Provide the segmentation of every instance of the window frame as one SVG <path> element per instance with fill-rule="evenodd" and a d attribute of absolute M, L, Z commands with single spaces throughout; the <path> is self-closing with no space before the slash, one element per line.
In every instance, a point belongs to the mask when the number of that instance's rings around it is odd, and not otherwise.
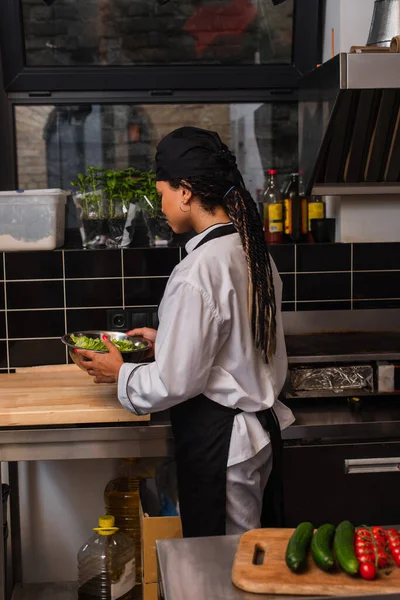
<path fill-rule="evenodd" d="M 16 189 L 18 180 L 17 148 L 16 135 L 15 106 L 87 104 L 85 103 L 122 105 L 129 104 L 223 104 L 246 103 L 288 103 L 298 103 L 298 89 L 283 89 L 281 90 L 258 90 L 254 92 L 246 90 L 232 90 L 228 95 L 222 91 L 203 91 L 199 92 L 189 91 L 185 92 L 177 91 L 168 96 L 158 95 L 152 96 L 145 92 L 58 92 L 34 95 L 20 92 L 8 94 L 8 99 L 5 112 L 3 114 L 9 130 L 13 133 L 8 137 L 7 150 L 7 157 L 9 161 L 9 169 L 0 169 L 0 189 Z"/>
<path fill-rule="evenodd" d="M 22 3 L 17 0 L 0 0 L 0 43 L 3 67 L 4 88 L 6 92 L 25 92 L 36 93 L 70 91 L 115 91 L 119 90 L 136 91 L 152 91 L 155 95 L 159 93 L 182 90 L 252 90 L 285 88 L 292 89 L 297 88 L 300 77 L 315 67 L 321 61 L 323 0 L 294 0 L 294 11 L 292 64 L 219 66 L 205 65 L 126 66 L 48 67 L 28 67 L 25 62 L 22 10 Z"/>

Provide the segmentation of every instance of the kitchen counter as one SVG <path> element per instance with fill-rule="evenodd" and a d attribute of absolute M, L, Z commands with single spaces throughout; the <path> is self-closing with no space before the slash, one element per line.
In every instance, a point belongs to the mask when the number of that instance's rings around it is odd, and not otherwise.
<path fill-rule="evenodd" d="M 0 375 L 0 461 L 8 461 L 10 482 L 13 493 L 10 499 L 14 578 L 17 583 L 23 581 L 21 564 L 19 518 L 17 461 L 76 459 L 123 458 L 127 456 L 146 457 L 161 457 L 171 455 L 173 450 L 172 432 L 167 412 L 155 414 L 140 420 L 120 406 L 117 399 L 115 386 L 97 385 L 74 365 L 69 365 L 62 376 L 33 369 L 10 375 Z M 296 417 L 296 423 L 283 432 L 285 443 L 290 445 L 298 440 L 303 444 L 316 439 L 354 440 L 395 439 L 400 437 L 400 402 L 394 398 L 381 398 L 373 405 L 373 399 L 363 399 L 362 407 L 352 410 L 344 398 L 306 401 L 302 399 L 293 400 L 289 403 Z M 0 543 L 0 600 L 4 600 L 3 587 L 3 545 Z M 77 388 L 84 387 L 85 407 L 78 397 Z M 0 511 L 0 532 L 2 529 L 2 511 Z M 216 600 L 226 597 L 214 595 L 210 596 Z"/>
<path fill-rule="evenodd" d="M 235 586 L 231 580 L 232 567 L 240 535 L 232 536 L 162 540 L 156 542 L 162 592 L 164 600 L 227 600 L 294 600 L 309 599 L 317 600 L 318 596 L 296 596 L 264 594 L 256 594 L 244 592 Z M 400 594 L 395 594 L 345 597 L 347 599 L 356 600 L 360 598 L 372 600 L 399 600 Z"/>

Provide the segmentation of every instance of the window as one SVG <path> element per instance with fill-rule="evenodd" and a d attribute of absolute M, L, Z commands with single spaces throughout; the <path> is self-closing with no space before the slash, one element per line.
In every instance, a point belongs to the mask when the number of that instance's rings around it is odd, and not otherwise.
<path fill-rule="evenodd" d="M 25 189 L 61 187 L 70 190 L 72 180 L 89 165 L 121 169 L 131 166 L 146 170 L 153 168 L 156 145 L 163 136 L 175 128 L 185 125 L 198 126 L 217 131 L 234 153 L 248 189 L 256 199 L 258 189 L 263 188 L 266 169 L 276 166 L 282 179 L 298 167 L 298 145 L 297 102 L 272 102 L 267 103 L 175 104 L 118 104 L 34 105 L 16 105 L 14 109 L 15 121 L 18 180 L 18 188 Z"/>
<path fill-rule="evenodd" d="M 27 66 L 137 65 L 184 64 L 232 65 L 249 64 L 292 63 L 293 0 L 275 7 L 270 0 L 219 0 L 215 2 L 200 2 L 196 0 L 171 0 L 167 2 L 156 0 L 106 0 L 86 2 L 79 0 L 57 0 L 48 6 L 41 0 L 22 0 L 23 33 Z"/>
<path fill-rule="evenodd" d="M 275 6 L 271 0 L 87 0 L 0 0 L 0 39 L 6 92 L 50 93 L 65 91 L 108 91 L 127 90 L 156 92 L 162 90 L 229 90 L 296 89 L 299 77 L 320 62 L 321 0 L 290 0 Z"/>

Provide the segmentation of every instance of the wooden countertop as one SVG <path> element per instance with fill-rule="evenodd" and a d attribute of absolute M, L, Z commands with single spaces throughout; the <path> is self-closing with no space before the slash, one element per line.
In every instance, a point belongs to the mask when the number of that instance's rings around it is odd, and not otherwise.
<path fill-rule="evenodd" d="M 46 367 L 35 367 L 17 370 L 15 374 L 5 374 L 0 376 L 0 427 L 62 425 L 129 422 L 150 421 L 150 415 L 137 416 L 123 408 L 118 401 L 116 384 L 95 384 L 93 379 L 75 365 L 57 365 Z"/>

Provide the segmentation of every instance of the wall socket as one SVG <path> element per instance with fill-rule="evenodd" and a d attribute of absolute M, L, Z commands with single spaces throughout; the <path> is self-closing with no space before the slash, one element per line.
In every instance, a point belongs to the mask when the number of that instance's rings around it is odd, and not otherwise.
<path fill-rule="evenodd" d="M 156 329 L 158 326 L 157 307 L 141 308 L 119 309 L 111 309 L 107 310 L 107 327 L 109 331 L 126 331 L 140 327 L 148 327 Z"/>

